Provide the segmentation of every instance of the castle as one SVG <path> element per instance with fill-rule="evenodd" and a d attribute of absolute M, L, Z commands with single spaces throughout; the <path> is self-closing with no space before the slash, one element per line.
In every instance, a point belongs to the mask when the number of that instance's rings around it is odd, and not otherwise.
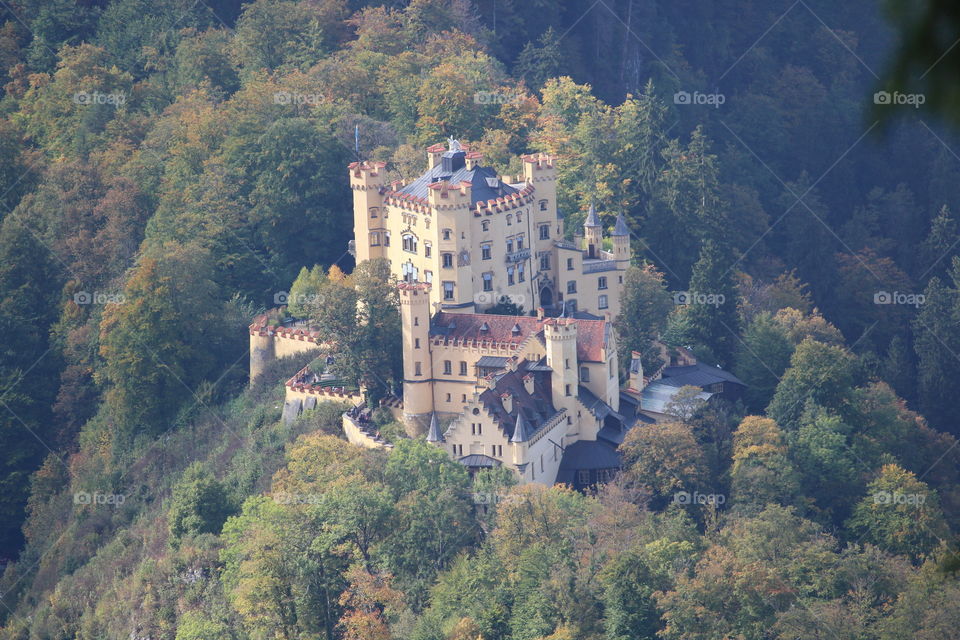
<path fill-rule="evenodd" d="M 354 240 L 351 247 L 358 262 L 379 257 L 388 258 L 398 281 L 431 284 L 431 309 L 462 313 L 481 312 L 506 299 L 528 311 L 543 307 L 548 313 L 585 311 L 611 321 L 618 316 L 624 272 L 630 263 L 630 232 L 622 216 L 618 216 L 610 241 L 612 251 L 605 251 L 602 224 L 592 205 L 579 243 L 564 240 L 563 218 L 558 214 L 556 196 L 556 170 L 550 157 L 543 154 L 523 156 L 523 175 L 512 182 L 481 164 L 482 157 L 451 140 L 448 148 L 438 144 L 427 149 L 429 170 L 409 183 L 387 182 L 383 162 L 354 163 L 349 166 L 354 205 Z"/>
<path fill-rule="evenodd" d="M 357 261 L 386 257 L 399 284 L 403 353 L 403 399 L 387 401 L 410 435 L 424 435 L 472 471 L 501 466 L 514 471 L 521 481 L 587 487 L 610 478 L 619 467 L 618 445 L 635 420 L 643 419 L 637 394 L 620 388 L 616 341 L 611 322 L 619 312 L 624 273 L 630 262 L 630 233 L 622 216 L 618 216 L 607 250 L 600 218 L 591 205 L 582 236 L 571 242 L 564 239 L 563 221 L 556 204 L 556 172 L 552 158 L 543 154 L 523 156 L 523 175 L 511 181 L 482 166 L 480 156 L 451 139 L 448 148 L 438 144 L 427 149 L 429 170 L 411 183 L 386 182 L 384 162 L 361 162 L 348 165 L 354 198 L 355 238 L 350 245 Z M 324 398 L 342 398 L 360 407 L 344 415 L 344 429 L 350 439 L 365 446 L 382 446 L 377 434 L 363 432 L 362 397 L 318 386 L 316 375 L 304 369 L 288 381 L 284 418 L 290 418 Z M 317 336 L 307 328 L 269 326 L 260 318 L 251 327 L 251 379 L 262 372 L 264 363 L 280 354 L 295 353 L 317 347 Z M 537 315 L 496 315 L 480 313 L 507 300 Z M 643 387 L 638 357 L 631 364 L 631 387 Z"/>

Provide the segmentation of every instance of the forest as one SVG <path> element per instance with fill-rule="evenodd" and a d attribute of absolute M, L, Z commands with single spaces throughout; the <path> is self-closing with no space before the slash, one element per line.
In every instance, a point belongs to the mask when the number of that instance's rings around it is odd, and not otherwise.
<path fill-rule="evenodd" d="M 955 404 L 960 391 L 960 88 L 959 19 L 939 2 L 792 0 L 418 0 L 374 3 L 357 0 L 4 0 L 0 10 L 0 639 L 117 640 L 625 640 L 954 638 L 960 625 L 960 446 Z M 450 137 L 464 141 L 502 174 L 518 174 L 520 153 L 545 152 L 555 157 L 566 232 L 575 233 L 593 203 L 609 230 L 622 212 L 632 232 L 633 258 L 616 327 L 624 366 L 638 350 L 648 371 L 661 365 L 656 342 L 690 347 L 701 360 L 733 372 L 749 386 L 740 403 L 676 403 L 669 422 L 632 428 L 622 446 L 623 472 L 594 492 L 522 484 L 499 470 L 470 475 L 443 451 L 402 435 L 387 413 L 375 417 L 394 445 L 389 451 L 354 448 L 340 434 L 341 404 L 323 404 L 289 424 L 282 422 L 283 382 L 311 358 L 281 358 L 256 384 L 248 385 L 248 326 L 253 317 L 292 299 L 286 312 L 315 318 L 344 350 L 337 375 L 386 394 L 400 378 L 397 294 L 377 261 L 355 264 L 347 248 L 354 230 L 347 164 L 359 159 L 384 161 L 392 179 L 412 179 L 426 168 L 425 148 Z M 722 305 L 680 303 L 700 295 L 719 296 Z"/>

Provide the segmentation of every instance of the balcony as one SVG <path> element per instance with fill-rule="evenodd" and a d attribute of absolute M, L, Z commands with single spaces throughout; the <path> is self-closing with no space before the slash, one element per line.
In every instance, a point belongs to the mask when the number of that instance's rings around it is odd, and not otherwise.
<path fill-rule="evenodd" d="M 529 248 L 525 248 L 520 250 L 512 252 L 506 254 L 506 258 L 505 259 L 506 263 L 516 263 L 524 261 L 530 258 L 531 254 L 531 250 Z"/>

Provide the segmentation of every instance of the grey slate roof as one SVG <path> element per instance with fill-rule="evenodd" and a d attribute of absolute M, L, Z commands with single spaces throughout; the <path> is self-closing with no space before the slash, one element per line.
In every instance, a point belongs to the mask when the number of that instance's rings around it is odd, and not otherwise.
<path fill-rule="evenodd" d="M 476 367 L 483 368 L 493 368 L 500 369 L 505 368 L 509 358 L 505 357 L 485 355 L 478 359 L 476 363 Z"/>
<path fill-rule="evenodd" d="M 471 205 L 511 194 L 517 193 L 519 189 L 500 181 L 496 173 L 492 168 L 475 166 L 472 170 L 462 166 L 451 173 L 444 170 L 443 165 L 439 163 L 420 177 L 399 189 L 398 193 L 411 195 L 418 198 L 427 198 L 429 185 L 445 180 L 453 184 L 466 181 L 471 183 Z M 491 184 L 497 185 L 492 188 Z"/>
<path fill-rule="evenodd" d="M 439 426 L 439 424 L 436 412 L 431 413 L 431 420 L 426 440 L 429 442 L 443 442 L 444 438 Z"/>
<path fill-rule="evenodd" d="M 702 363 L 692 365 L 667 367 L 663 370 L 661 380 L 666 384 L 677 387 L 689 385 L 702 387 L 718 383 L 727 382 L 747 386 L 733 374 L 722 369 Z"/>
<path fill-rule="evenodd" d="M 587 227 L 598 227 L 602 225 L 596 211 L 595 207 L 593 203 L 591 203 L 586 220 L 585 219 L 584 226 Z"/>
<path fill-rule="evenodd" d="M 496 467 L 501 466 L 501 462 L 492 457 L 481 454 L 470 454 L 459 459 L 458 462 L 463 465 L 469 467 Z"/>
<path fill-rule="evenodd" d="M 598 397 L 585 386 L 581 385 L 578 388 L 578 399 L 593 415 L 602 420 L 611 415 L 619 419 L 623 417 L 611 408 L 608 404 Z"/>
<path fill-rule="evenodd" d="M 613 231 L 612 236 L 626 236 L 630 235 L 630 231 L 627 225 L 622 213 L 619 213 L 616 220 L 615 227 Z"/>
<path fill-rule="evenodd" d="M 521 412 L 517 416 L 513 435 L 511 437 L 510 442 L 519 443 L 525 442 L 529 440 L 533 431 Z"/>

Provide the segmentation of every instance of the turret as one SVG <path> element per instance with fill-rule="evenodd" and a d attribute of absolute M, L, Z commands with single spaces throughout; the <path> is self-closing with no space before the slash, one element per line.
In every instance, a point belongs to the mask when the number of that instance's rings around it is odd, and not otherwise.
<path fill-rule="evenodd" d="M 430 311 L 430 286 L 426 284 L 414 284 L 400 283 L 399 287 L 402 330 L 403 360 L 403 416 L 407 433 L 413 437 L 424 433 L 433 410 L 433 381 L 429 339 Z"/>
<path fill-rule="evenodd" d="M 558 318 L 546 321 L 544 327 L 547 365 L 551 368 L 551 393 L 554 406 L 557 410 L 566 409 L 568 416 L 576 417 L 576 404 L 578 393 L 577 327 L 576 321 L 572 319 Z"/>
<path fill-rule="evenodd" d="M 562 227 L 559 226 L 556 194 L 557 190 L 557 175 L 553 160 L 549 155 L 540 153 L 522 156 L 523 166 L 523 178 L 524 182 L 533 186 L 534 190 L 534 200 L 532 208 L 532 219 L 535 224 L 535 236 L 538 240 L 538 250 L 543 250 L 550 246 L 553 240 L 562 238 Z M 539 228 L 541 224 L 549 224 L 550 238 L 539 242 Z"/>
<path fill-rule="evenodd" d="M 441 430 L 439 426 L 439 423 L 436 412 L 431 413 L 430 425 L 427 433 L 426 440 L 427 442 L 436 443 L 438 444 L 443 442 L 444 438 Z"/>
<path fill-rule="evenodd" d="M 381 193 L 386 181 L 385 162 L 354 162 L 349 165 L 350 185 L 353 192 L 354 216 L 354 247 L 356 262 L 383 256 L 382 234 L 385 227 L 383 220 L 383 197 Z"/>
<path fill-rule="evenodd" d="M 602 226 L 593 203 L 591 203 L 584 225 L 584 247 L 587 258 L 598 258 L 602 247 Z"/>
<path fill-rule="evenodd" d="M 619 264 L 620 268 L 627 268 L 631 259 L 630 236 L 630 232 L 622 213 L 618 214 L 614 230 L 612 234 L 613 252 L 614 258 Z"/>

